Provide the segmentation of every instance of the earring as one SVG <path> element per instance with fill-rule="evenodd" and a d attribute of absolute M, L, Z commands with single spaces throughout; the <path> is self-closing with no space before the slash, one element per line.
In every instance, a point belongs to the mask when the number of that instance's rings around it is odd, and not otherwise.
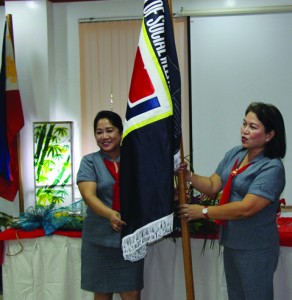
<path fill-rule="evenodd" d="M 269 139 L 266 139 L 266 142 L 269 142 Z"/>

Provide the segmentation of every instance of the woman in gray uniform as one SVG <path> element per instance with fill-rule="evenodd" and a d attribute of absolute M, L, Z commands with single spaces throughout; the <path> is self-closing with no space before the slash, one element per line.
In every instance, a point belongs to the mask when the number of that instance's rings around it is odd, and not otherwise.
<path fill-rule="evenodd" d="M 83 199 L 87 206 L 87 215 L 83 223 L 81 258 L 81 289 L 94 292 L 94 300 L 108 300 L 112 299 L 114 293 L 119 293 L 123 300 L 140 300 L 140 292 L 143 287 L 143 260 L 136 262 L 131 262 L 124 260 L 121 248 L 121 228 L 125 224 L 121 219 L 120 213 L 119 184 L 120 146 L 123 128 L 122 121 L 119 115 L 111 111 L 100 111 L 96 116 L 94 122 L 94 132 L 99 151 L 83 156 L 77 176 L 77 184 Z"/>
<path fill-rule="evenodd" d="M 277 266 L 279 253 L 279 236 L 276 221 L 276 214 L 279 204 L 279 198 L 285 186 L 285 170 L 281 159 L 285 157 L 286 149 L 285 127 L 282 115 L 275 106 L 259 102 L 255 102 L 250 104 L 246 110 L 241 129 L 241 146 L 237 146 L 227 152 L 214 173 L 209 177 L 200 176 L 192 173 L 186 169 L 186 164 L 182 164 L 181 169 L 185 170 L 186 180 L 191 182 L 194 188 L 203 193 L 210 195 L 219 193 L 223 189 L 220 205 L 207 207 L 187 204 L 180 206 L 179 216 L 187 221 L 203 218 L 212 218 L 220 225 L 219 240 L 224 247 L 224 264 L 229 300 L 273 300 L 273 276 Z"/>

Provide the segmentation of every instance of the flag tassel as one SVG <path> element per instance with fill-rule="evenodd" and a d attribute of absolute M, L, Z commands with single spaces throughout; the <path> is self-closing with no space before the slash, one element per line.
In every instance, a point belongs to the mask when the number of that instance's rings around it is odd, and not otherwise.
<path fill-rule="evenodd" d="M 147 245 L 148 245 L 158 240 L 171 233 L 173 229 L 173 213 L 171 214 L 159 219 L 145 225 L 137 230 L 132 234 L 128 235 L 122 239 L 122 246 L 124 259 L 134 262 L 139 260 L 145 257 L 147 252 Z"/>

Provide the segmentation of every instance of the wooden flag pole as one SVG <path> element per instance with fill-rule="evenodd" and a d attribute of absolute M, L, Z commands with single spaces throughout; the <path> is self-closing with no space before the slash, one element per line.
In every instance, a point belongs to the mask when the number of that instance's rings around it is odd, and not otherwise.
<path fill-rule="evenodd" d="M 182 220 L 181 221 L 182 243 L 183 250 L 184 268 L 185 275 L 186 295 L 186 300 L 195 300 L 194 285 L 193 277 L 192 262 L 191 249 L 190 242 L 189 225 L 186 221 Z M 179 204 L 186 204 L 187 202 L 185 183 L 185 176 L 183 171 L 178 171 L 178 184 L 179 200 Z M 183 145 L 181 141 L 181 148 L 180 146 L 181 156 L 181 161 L 184 162 Z"/>
<path fill-rule="evenodd" d="M 20 141 L 20 136 L 18 132 L 17 137 L 17 151 L 18 155 L 19 181 L 19 209 L 20 213 L 24 212 L 24 207 L 23 190 L 22 173 L 21 164 L 21 160 Z M 7 14 L 6 18 L 7 22 L 7 27 L 8 25 L 7 31 L 8 29 L 10 34 L 14 55 L 14 61 L 15 59 L 15 53 L 14 42 L 13 29 L 12 16 L 11 14 Z"/>
<path fill-rule="evenodd" d="M 184 269 L 185 276 L 186 294 L 186 300 L 195 300 L 194 286 L 193 279 L 192 262 L 190 242 L 189 226 L 187 222 L 181 220 L 182 244 L 183 249 Z M 185 176 L 183 171 L 178 171 L 178 188 L 179 204 L 186 204 L 187 202 L 185 183 Z M 183 139 L 181 137 L 180 152 L 180 157 L 182 163 L 184 160 Z M 172 1 L 172 0 L 168 0 L 169 10 L 173 25 Z"/>

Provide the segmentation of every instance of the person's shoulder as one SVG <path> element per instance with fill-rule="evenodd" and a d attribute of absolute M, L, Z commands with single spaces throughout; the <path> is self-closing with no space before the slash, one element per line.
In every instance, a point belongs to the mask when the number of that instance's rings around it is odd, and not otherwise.
<path fill-rule="evenodd" d="M 284 169 L 284 165 L 282 159 L 278 158 L 274 158 L 264 157 L 264 159 L 265 163 L 269 165 L 269 166 L 273 166 L 277 167 L 282 168 Z"/>
<path fill-rule="evenodd" d="M 259 160 L 255 160 L 255 167 L 258 171 L 259 172 L 266 172 L 263 174 L 273 174 L 274 178 L 277 177 L 279 180 L 279 178 L 283 178 L 284 175 L 285 177 L 285 168 L 283 163 L 281 159 L 279 158 L 270 158 L 266 156 L 262 155 L 262 156 L 257 159 Z"/>
<path fill-rule="evenodd" d="M 92 159 L 96 157 L 100 156 L 100 151 L 95 152 L 89 153 L 83 156 L 83 159 Z"/>
<path fill-rule="evenodd" d="M 87 162 L 92 162 L 96 160 L 100 157 L 100 151 L 96 151 L 98 152 L 93 152 L 85 155 L 82 157 L 82 161 Z"/>

